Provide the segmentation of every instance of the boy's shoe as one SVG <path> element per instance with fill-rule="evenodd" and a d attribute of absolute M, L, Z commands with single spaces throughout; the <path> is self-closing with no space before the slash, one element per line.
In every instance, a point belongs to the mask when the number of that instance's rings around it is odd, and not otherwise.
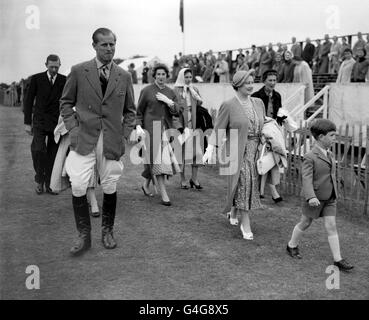
<path fill-rule="evenodd" d="M 287 251 L 289 255 L 293 258 L 303 259 L 302 258 L 302 256 L 300 255 L 298 246 L 294 248 L 289 247 L 288 243 L 287 245 Z"/>
<path fill-rule="evenodd" d="M 349 262 L 344 259 L 341 260 L 337 262 L 334 262 L 334 265 L 338 267 L 340 271 L 348 271 L 354 268 L 354 266 L 349 263 Z"/>
<path fill-rule="evenodd" d="M 279 196 L 280 197 L 274 198 L 272 196 L 272 200 L 276 203 L 280 203 L 279 202 L 283 201 L 283 198 Z"/>

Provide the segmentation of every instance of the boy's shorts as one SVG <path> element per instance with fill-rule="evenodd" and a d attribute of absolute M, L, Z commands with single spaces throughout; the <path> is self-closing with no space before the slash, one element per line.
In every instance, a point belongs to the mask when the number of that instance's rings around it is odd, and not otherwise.
<path fill-rule="evenodd" d="M 316 219 L 326 216 L 336 216 L 336 207 L 337 203 L 336 199 L 332 197 L 328 200 L 318 200 L 320 201 L 320 205 L 316 207 L 313 207 L 309 206 L 308 201 L 304 200 L 303 201 L 302 210 L 302 214 L 309 218 Z"/>

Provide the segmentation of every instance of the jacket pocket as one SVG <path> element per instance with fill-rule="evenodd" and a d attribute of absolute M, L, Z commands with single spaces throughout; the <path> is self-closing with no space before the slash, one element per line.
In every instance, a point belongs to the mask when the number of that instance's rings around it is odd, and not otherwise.
<path fill-rule="evenodd" d="M 69 133 L 70 137 L 70 145 L 73 149 L 76 148 L 76 147 L 78 143 L 78 139 L 79 127 L 78 126 L 74 127 Z"/>

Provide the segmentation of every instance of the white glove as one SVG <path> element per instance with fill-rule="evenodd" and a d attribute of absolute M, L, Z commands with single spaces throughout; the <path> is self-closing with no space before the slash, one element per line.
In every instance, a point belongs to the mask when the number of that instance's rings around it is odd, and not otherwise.
<path fill-rule="evenodd" d="M 146 133 L 145 135 L 145 132 L 140 125 L 137 125 L 136 127 L 136 131 L 137 137 L 145 137 Z"/>
<path fill-rule="evenodd" d="M 200 102 L 202 102 L 202 100 L 198 93 L 195 91 L 192 85 L 189 86 L 189 87 L 192 97 L 196 100 Z"/>
<path fill-rule="evenodd" d="M 281 117 L 286 116 L 288 117 L 289 116 L 289 112 L 285 109 L 281 108 L 279 108 L 277 115 L 277 117 Z"/>
<path fill-rule="evenodd" d="M 32 129 L 31 125 L 25 125 L 25 129 L 26 133 L 29 133 L 27 134 L 32 135 Z"/>
<path fill-rule="evenodd" d="M 212 155 L 214 151 L 215 147 L 214 146 L 209 144 L 203 157 L 203 159 L 202 159 L 204 164 L 209 163 L 207 162 L 211 163 L 208 161 L 212 159 Z"/>
<path fill-rule="evenodd" d="M 165 103 L 170 107 L 172 107 L 174 104 L 174 102 L 166 96 L 165 95 L 161 93 L 157 93 L 156 96 L 157 100 L 161 101 Z"/>
<path fill-rule="evenodd" d="M 192 135 L 190 129 L 186 127 L 184 130 L 184 133 L 178 137 L 178 139 L 181 145 Z"/>

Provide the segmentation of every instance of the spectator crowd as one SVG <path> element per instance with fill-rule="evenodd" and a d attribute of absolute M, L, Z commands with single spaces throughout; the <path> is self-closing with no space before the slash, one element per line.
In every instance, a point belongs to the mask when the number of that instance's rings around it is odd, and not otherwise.
<path fill-rule="evenodd" d="M 203 53 L 183 55 L 181 52 L 175 56 L 171 69 L 171 78 L 169 82 L 175 82 L 181 69 L 185 67 L 192 70 L 193 82 L 220 83 L 231 82 L 234 74 L 240 70 L 255 69 L 256 80 L 261 77 L 264 71 L 272 69 L 276 70 L 278 75 L 277 81 L 281 83 L 302 82 L 307 83 L 311 86 L 312 74 L 337 74 L 337 83 L 364 82 L 369 82 L 369 33 L 365 34 L 365 40 L 362 33 L 358 32 L 356 41 L 351 45 L 352 36 L 330 37 L 327 33 L 323 40 L 318 39 L 313 41 L 308 37 L 304 42 L 297 42 L 296 37 L 292 37 L 290 45 L 278 43 L 274 46 L 271 42 L 266 46 L 260 46 L 252 45 L 250 49 L 241 49 L 215 53 L 211 50 Z M 28 88 L 30 78 L 15 82 L 10 85 L 2 84 L 0 91 L 0 103 L 12 106 L 21 105 Z M 155 66 L 144 61 L 141 76 L 143 84 L 153 83 L 152 71 Z M 138 83 L 138 76 L 133 63 L 128 68 L 134 84 Z M 307 98 L 311 98 L 311 87 L 307 92 Z M 305 68 L 309 66 L 310 72 Z"/>
<path fill-rule="evenodd" d="M 275 45 L 269 42 L 268 46 L 258 46 L 252 45 L 250 50 L 239 49 L 238 52 L 232 51 L 220 52 L 215 55 L 211 49 L 205 53 L 200 52 L 197 54 L 182 55 L 182 53 L 175 55 L 172 67 L 172 82 L 176 80 L 180 69 L 186 67 L 192 70 L 194 77 L 194 82 L 210 82 L 215 83 L 230 82 L 234 74 L 240 70 L 248 70 L 252 68 L 256 70 L 256 76 L 261 76 L 265 70 L 273 69 L 278 72 L 278 82 L 286 83 L 291 82 L 298 82 L 295 70 L 296 65 L 300 65 L 303 60 L 310 68 L 312 73 L 317 74 L 337 74 L 338 78 L 337 82 L 345 83 L 350 82 L 363 82 L 368 81 L 369 55 L 369 34 L 366 35 L 366 41 L 360 31 L 357 35 L 357 40 L 352 47 L 348 40 L 352 40 L 344 36 L 339 39 L 336 35 L 331 39 L 327 33 L 323 41 L 319 40 L 312 41 L 307 37 L 305 43 L 297 42 L 295 37 L 292 37 L 292 43 L 288 49 L 287 44 L 278 43 Z"/>

